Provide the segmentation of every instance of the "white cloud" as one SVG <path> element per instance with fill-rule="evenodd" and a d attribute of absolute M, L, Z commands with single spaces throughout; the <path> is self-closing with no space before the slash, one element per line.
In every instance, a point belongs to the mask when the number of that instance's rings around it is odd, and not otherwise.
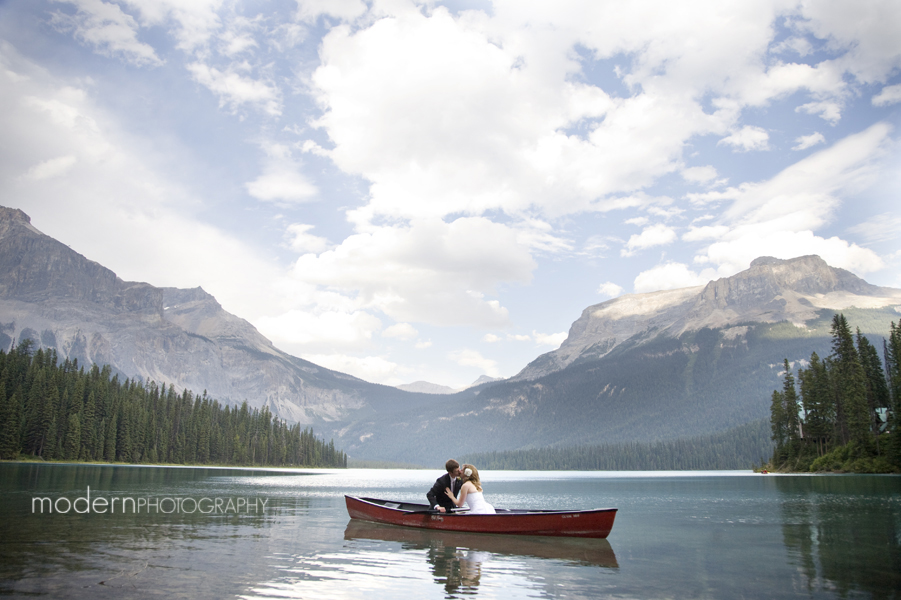
<path fill-rule="evenodd" d="M 67 173 L 77 162 L 77 157 L 69 155 L 46 160 L 32 167 L 20 177 L 26 180 L 39 181 L 59 177 Z"/>
<path fill-rule="evenodd" d="M 714 239 L 720 239 L 730 231 L 729 227 L 722 225 L 717 226 L 713 226 L 691 227 L 688 232 L 682 235 L 682 241 L 692 242 Z"/>
<path fill-rule="evenodd" d="M 524 246 L 537 251 L 556 254 L 573 251 L 573 245 L 572 241 L 554 233 L 552 224 L 533 218 L 526 218 L 516 226 L 518 242 Z"/>
<path fill-rule="evenodd" d="M 858 225 L 853 226 L 849 230 L 854 233 L 863 237 L 870 242 L 883 242 L 898 239 L 901 235 L 901 215 L 886 213 L 874 217 Z"/>
<path fill-rule="evenodd" d="M 875 106 L 884 106 L 901 102 L 901 84 L 895 84 L 897 85 L 885 86 L 877 95 L 872 98 L 872 104 Z"/>
<path fill-rule="evenodd" d="M 773 53 L 781 53 L 790 51 L 794 52 L 803 57 L 812 53 L 813 49 L 812 45 L 806 38 L 798 36 L 794 36 L 784 40 L 778 44 L 774 45 L 772 49 Z"/>
<path fill-rule="evenodd" d="M 338 311 L 328 311 L 316 313 L 293 309 L 279 315 L 259 317 L 253 324 L 267 337 L 280 346 L 298 354 L 315 353 L 338 349 L 360 349 L 368 346 L 374 333 L 382 328 L 379 319 L 363 311 L 344 312 Z"/>
<path fill-rule="evenodd" d="M 255 49 L 259 48 L 259 44 L 254 37 L 254 33 L 260 29 L 260 23 L 262 16 L 260 15 L 253 19 L 238 16 L 231 20 L 226 31 L 219 35 L 218 39 L 222 54 L 230 58 L 243 54 L 252 54 Z"/>
<path fill-rule="evenodd" d="M 398 323 L 385 329 L 382 333 L 383 337 L 395 338 L 404 341 L 414 340 L 418 335 L 418 331 L 413 326 L 408 323 Z"/>
<path fill-rule="evenodd" d="M 508 334 L 507 337 L 508 340 L 519 342 L 527 342 L 532 341 L 532 336 L 525 334 Z"/>
<path fill-rule="evenodd" d="M 273 116 L 280 115 L 282 111 L 281 94 L 276 86 L 259 80 L 244 76 L 231 67 L 224 71 L 200 62 L 194 62 L 187 65 L 187 69 L 192 73 L 194 79 L 219 97 L 219 107 L 228 107 L 235 112 L 241 105 L 250 104 Z"/>
<path fill-rule="evenodd" d="M 287 229 L 287 234 L 290 239 L 290 247 L 297 252 L 302 253 L 318 253 L 327 249 L 330 245 L 327 239 L 307 233 L 315 226 L 304 224 L 290 224 Z"/>
<path fill-rule="evenodd" d="M 568 336 L 567 331 L 550 334 L 544 334 L 533 331 L 534 338 L 537 344 L 545 346 L 550 346 L 556 348 L 560 346 L 565 341 Z"/>
<path fill-rule="evenodd" d="M 494 343 L 499 342 L 501 338 L 495 334 L 490 333 L 487 333 L 482 337 L 482 341 L 488 343 Z"/>
<path fill-rule="evenodd" d="M 732 146 L 734 151 L 741 151 L 739 152 L 768 150 L 768 145 L 769 135 L 763 128 L 755 126 L 747 126 L 718 141 L 718 145 L 727 145 Z"/>
<path fill-rule="evenodd" d="M 683 142 L 692 135 L 722 128 L 720 115 L 712 119 L 698 104 L 658 89 L 626 99 L 613 100 L 598 87 L 575 83 L 565 75 L 577 68 L 569 52 L 585 25 L 576 13 L 562 13 L 569 21 L 564 31 L 549 17 L 537 32 L 527 7 L 510 15 L 506 4 L 497 19 L 489 22 L 472 14 L 455 19 L 439 6 L 428 17 L 416 10 L 380 20 L 358 31 L 338 27 L 324 38 L 321 63 L 312 79 L 325 115 L 317 122 L 336 146 L 328 154 L 345 172 L 361 175 L 372 182 L 370 203 L 351 214 L 357 223 L 368 223 L 378 215 L 413 218 L 426 215 L 477 214 L 497 208 L 513 215 L 530 206 L 555 216 L 619 202 L 608 194 L 635 190 L 676 169 Z M 585 135 L 563 133 L 570 124 L 597 121 Z M 653 145 L 640 142 L 653 137 Z M 599 16 L 593 24 L 607 22 Z"/>
<path fill-rule="evenodd" d="M 799 137 L 795 139 L 796 145 L 791 149 L 797 151 L 806 149 L 825 142 L 825 138 L 820 132 L 816 132 L 809 135 Z"/>
<path fill-rule="evenodd" d="M 433 345 L 430 339 L 425 341 L 419 341 L 413 346 L 417 349 L 426 349 L 432 346 Z"/>
<path fill-rule="evenodd" d="M 716 264 L 721 275 L 731 275 L 747 267 L 753 259 L 763 254 L 784 258 L 807 254 L 818 254 L 832 265 L 863 273 L 880 269 L 884 263 L 875 252 L 836 237 L 826 238 L 815 235 L 815 231 L 831 221 L 834 212 L 848 194 L 859 193 L 872 183 L 891 144 L 890 125 L 878 123 L 864 131 L 844 138 L 829 148 L 823 149 L 788 167 L 768 181 L 732 188 L 722 194 L 734 202 L 721 217 L 716 230 L 705 228 L 688 233 L 696 239 L 704 231 L 715 235 L 717 241 L 699 255 L 701 261 Z"/>
<path fill-rule="evenodd" d="M 605 282 L 599 286 L 597 293 L 603 296 L 606 296 L 612 298 L 616 297 L 622 294 L 624 290 L 621 286 L 611 282 Z"/>
<path fill-rule="evenodd" d="M 694 183 L 706 183 L 716 179 L 717 175 L 716 169 L 713 166 L 707 165 L 686 168 L 681 171 L 682 177 L 687 181 Z"/>
<path fill-rule="evenodd" d="M 846 3 L 839 0 L 803 3 L 798 6 L 800 14 L 793 25 L 802 31 L 809 31 L 821 40 L 828 40 L 831 49 L 843 51 L 838 57 L 826 62 L 836 71 L 844 71 L 864 84 L 883 82 L 898 66 L 901 55 L 901 40 L 897 34 L 901 25 L 901 8 L 891 0 L 857 3 Z"/>
<path fill-rule="evenodd" d="M 128 62 L 138 66 L 157 66 L 164 64 L 151 46 L 137 39 L 138 24 L 133 17 L 123 12 L 119 5 L 98 0 L 55 0 L 74 5 L 77 9 L 76 15 L 70 15 L 57 11 L 52 14 L 51 22 L 59 29 L 72 31 L 75 38 L 86 44 L 94 47 L 96 52 L 109 56 L 121 56 Z"/>
<path fill-rule="evenodd" d="M 828 221 L 832 212 L 840 203 L 840 193 L 858 191 L 871 183 L 877 171 L 879 159 L 884 156 L 889 142 L 890 125 L 878 123 L 860 133 L 848 136 L 831 147 L 817 152 L 790 166 L 768 181 L 758 184 L 750 184 L 728 191 L 736 200 L 725 217 L 736 223 L 781 222 L 782 228 L 791 227 L 797 230 L 814 229 Z"/>
<path fill-rule="evenodd" d="M 303 174 L 303 165 L 292 158 L 290 149 L 282 143 L 265 142 L 262 147 L 267 156 L 264 162 L 263 173 L 254 180 L 245 184 L 246 189 L 250 195 L 260 200 L 283 205 L 306 202 L 315 199 L 318 195 L 318 190 Z"/>
<path fill-rule="evenodd" d="M 377 309 L 397 320 L 445 325 L 454 324 L 470 324 L 490 327 L 507 325 L 508 311 L 495 300 L 485 299 L 502 282 L 528 282 L 535 264 L 527 250 L 518 243 L 515 231 L 484 218 L 461 218 L 448 223 L 438 220 L 419 221 L 406 226 L 375 226 L 365 233 L 352 234 L 336 247 L 318 255 L 307 254 L 298 259 L 293 272 L 296 280 L 339 290 L 353 298 L 359 307 Z"/>
<path fill-rule="evenodd" d="M 487 375 L 493 377 L 500 377 L 497 361 L 483 357 L 478 351 L 467 349 L 457 351 L 454 351 L 448 354 L 448 358 L 460 366 L 471 367 L 475 367 Z"/>
<path fill-rule="evenodd" d="M 286 164 L 276 164 L 266 168 L 263 174 L 246 184 L 246 189 L 251 196 L 263 201 L 286 202 L 290 203 L 297 202 L 305 202 L 315 198 L 318 194 L 317 188 L 307 180 L 305 176 L 295 168 Z"/>
<path fill-rule="evenodd" d="M 634 293 L 642 293 L 703 285 L 709 282 L 714 277 L 712 269 L 708 269 L 700 273 L 693 272 L 685 263 L 669 262 L 640 273 L 634 280 Z"/>
<path fill-rule="evenodd" d="M 326 368 L 355 376 L 366 381 L 391 385 L 399 382 L 396 378 L 400 371 L 398 364 L 383 357 L 375 356 L 358 357 L 342 354 L 305 354 L 301 357 Z"/>
<path fill-rule="evenodd" d="M 644 228 L 641 234 L 632 235 L 628 241 L 625 249 L 621 250 L 621 256 L 633 256 L 637 251 L 651 247 L 670 244 L 678 238 L 674 229 L 663 224 L 656 224 L 651 226 Z"/>
<path fill-rule="evenodd" d="M 315 22 L 318 17 L 322 15 L 327 15 L 339 19 L 349 21 L 361 16 L 367 11 L 367 7 L 365 3 L 360 0 L 297 0 L 297 16 L 299 20 L 310 22 Z"/>
<path fill-rule="evenodd" d="M 842 268 L 861 274 L 879 270 L 885 266 L 883 260 L 873 251 L 848 242 L 837 237 L 823 238 L 810 231 L 775 230 L 767 224 L 740 227 L 733 231 L 727 240 L 713 244 L 706 250 L 706 257 L 711 262 L 719 265 L 719 273 L 731 274 L 747 268 L 752 260 L 762 255 L 785 259 L 811 254 L 819 255 L 831 266 Z"/>
<path fill-rule="evenodd" d="M 831 101 L 820 101 L 816 102 L 807 103 L 796 108 L 796 112 L 804 112 L 813 115 L 817 115 L 833 125 L 837 124 L 841 118 L 841 104 Z"/>
<path fill-rule="evenodd" d="M 662 206 L 650 206 L 646 209 L 648 213 L 655 216 L 661 217 L 667 220 L 680 215 L 685 211 L 683 209 L 676 207 L 672 207 L 666 208 Z M 667 197 L 660 197 L 659 201 L 669 204 L 672 200 Z"/>
<path fill-rule="evenodd" d="M 221 27 L 221 21 L 218 12 L 224 0 L 123 0 L 125 4 L 138 10 L 144 26 L 164 26 L 174 24 L 174 33 L 178 41 L 178 48 L 187 52 L 194 52 L 208 44 L 210 39 Z"/>

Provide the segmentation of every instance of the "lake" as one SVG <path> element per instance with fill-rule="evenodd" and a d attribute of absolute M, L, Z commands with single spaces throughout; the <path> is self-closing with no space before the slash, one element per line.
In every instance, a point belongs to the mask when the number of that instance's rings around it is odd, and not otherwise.
<path fill-rule="evenodd" d="M 786 476 L 733 472 L 544 472 L 482 471 L 486 500 L 501 508 L 619 508 L 616 521 L 607 541 L 430 532 L 352 521 L 347 516 L 343 494 L 421 502 L 440 471 L 237 469 L 2 463 L 0 471 L 0 594 L 62 598 L 302 598 L 306 599 L 497 598 L 895 598 L 901 596 L 901 477 L 881 475 Z"/>

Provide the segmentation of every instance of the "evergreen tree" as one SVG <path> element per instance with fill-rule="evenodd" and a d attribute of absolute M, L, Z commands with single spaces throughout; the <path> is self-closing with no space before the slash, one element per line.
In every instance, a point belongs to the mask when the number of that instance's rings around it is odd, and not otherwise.
<path fill-rule="evenodd" d="M 795 386 L 795 380 L 793 376 L 789 361 L 784 358 L 784 377 L 783 384 L 782 399 L 784 406 L 784 415 L 786 431 L 786 435 L 789 445 L 789 454 L 793 457 L 797 455 L 800 450 L 801 428 L 799 414 L 800 408 Z"/>
<path fill-rule="evenodd" d="M 13 393 L 7 396 L 6 389 L 6 381 L 0 381 L 0 459 L 13 459 L 17 457 L 20 451 L 20 393 L 18 389 Z"/>
<path fill-rule="evenodd" d="M 885 374 L 876 348 L 861 333 L 857 327 L 857 349 L 866 378 L 867 398 L 871 431 L 875 435 L 879 435 L 883 422 L 880 416 L 880 409 L 887 409 L 890 405 L 890 397 Z"/>
<path fill-rule="evenodd" d="M 831 385 L 826 364 L 822 362 L 816 352 L 812 352 L 808 369 L 798 371 L 799 375 L 802 403 L 805 415 L 804 424 L 806 438 L 812 441 L 817 447 L 817 453 L 820 457 L 825 454 L 829 447 L 832 434 L 835 428 L 835 416 L 834 395 L 831 391 Z"/>
<path fill-rule="evenodd" d="M 866 375 L 862 365 L 848 324 L 843 314 L 836 314 L 833 320 L 832 329 L 833 342 L 831 359 L 836 372 L 834 378 L 838 407 L 843 418 L 842 436 L 844 441 L 853 441 L 863 445 L 869 441 L 870 423 L 867 399 L 867 384 Z"/>
<path fill-rule="evenodd" d="M 78 413 L 72 413 L 69 417 L 63 458 L 70 460 L 79 460 L 81 451 L 81 420 Z"/>
<path fill-rule="evenodd" d="M 85 402 L 80 420 L 81 430 L 81 448 L 78 455 L 87 460 L 93 460 L 98 458 L 97 447 L 96 415 L 97 411 L 96 394 L 92 392 L 88 396 L 87 402 Z"/>
<path fill-rule="evenodd" d="M 118 416 L 114 413 L 107 427 L 104 448 L 104 460 L 108 462 L 112 462 L 116 461 L 117 455 L 118 419 Z"/>
<path fill-rule="evenodd" d="M 782 392 L 774 390 L 772 394 L 770 419 L 772 432 L 772 439 L 775 445 L 774 461 L 781 463 L 784 459 L 783 455 L 787 441 L 787 426 L 784 401 Z"/>
<path fill-rule="evenodd" d="M 890 441 L 889 456 L 895 466 L 901 467 L 901 320 L 897 327 L 892 321 L 889 339 L 884 342 L 884 348 L 887 376 L 891 402 L 891 410 L 889 416 Z"/>

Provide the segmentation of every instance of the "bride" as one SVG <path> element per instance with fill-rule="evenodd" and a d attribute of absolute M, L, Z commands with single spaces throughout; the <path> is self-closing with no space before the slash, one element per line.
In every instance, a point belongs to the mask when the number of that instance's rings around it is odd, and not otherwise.
<path fill-rule="evenodd" d="M 470 507 L 470 511 L 466 514 L 495 514 L 495 510 L 493 506 L 485 501 L 483 495 L 478 471 L 475 466 L 468 464 L 464 464 L 461 469 L 463 473 L 463 483 L 460 489 L 459 498 L 455 498 L 450 489 L 446 487 L 446 495 L 454 502 L 457 507 L 461 507 L 465 504 Z"/>

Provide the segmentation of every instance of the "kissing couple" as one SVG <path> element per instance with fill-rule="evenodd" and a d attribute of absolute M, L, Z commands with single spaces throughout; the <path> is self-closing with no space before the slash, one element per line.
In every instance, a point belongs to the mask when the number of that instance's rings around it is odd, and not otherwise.
<path fill-rule="evenodd" d="M 446 474 L 439 477 L 427 494 L 429 506 L 441 513 L 451 512 L 455 509 L 468 508 L 467 515 L 478 514 L 496 514 L 493 506 L 485 501 L 478 471 L 474 465 L 468 464 L 460 465 L 456 460 L 451 459 L 446 462 Z"/>

